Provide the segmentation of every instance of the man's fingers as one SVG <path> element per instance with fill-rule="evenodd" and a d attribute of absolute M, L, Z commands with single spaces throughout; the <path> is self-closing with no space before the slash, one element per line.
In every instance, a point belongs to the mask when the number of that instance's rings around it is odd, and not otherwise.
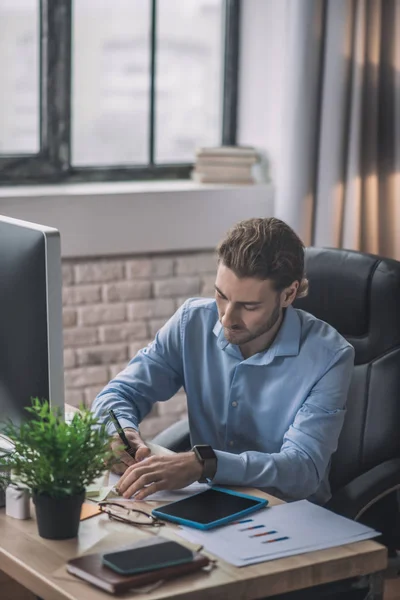
<path fill-rule="evenodd" d="M 123 449 L 123 446 L 120 439 L 119 441 L 114 439 L 114 440 L 111 441 L 111 449 L 113 452 L 113 453 L 117 455 L 121 453 Z"/>
<path fill-rule="evenodd" d="M 154 478 L 160 471 L 159 466 L 155 457 L 151 457 L 139 463 L 136 463 L 128 468 L 122 476 L 119 482 L 118 487 L 121 494 L 124 494 L 132 484 L 136 482 L 139 478 L 147 474 L 150 474 L 150 483 L 162 477 L 158 477 Z"/>
<path fill-rule="evenodd" d="M 145 458 L 149 457 L 151 453 L 150 449 L 145 445 L 139 445 L 136 451 L 135 456 L 135 461 L 139 462 Z"/>
<path fill-rule="evenodd" d="M 111 471 L 116 474 L 123 474 L 126 470 L 129 467 L 123 463 L 119 462 L 114 464 L 113 464 L 111 468 Z"/>
<path fill-rule="evenodd" d="M 150 495 L 162 490 L 167 489 L 167 484 L 166 480 L 160 480 L 160 481 L 152 483 L 153 484 L 149 485 L 138 492 L 135 496 L 135 500 L 139 500 L 137 501 L 143 500 Z"/>
<path fill-rule="evenodd" d="M 126 473 L 127 467 L 134 465 L 138 461 L 142 461 L 150 455 L 151 453 L 150 449 L 146 446 L 137 434 L 133 435 L 127 430 L 127 436 L 132 448 L 136 448 L 136 452 L 131 454 L 125 451 L 120 439 L 116 435 L 111 442 L 111 448 L 115 456 L 119 459 L 120 463 L 119 465 L 113 465 L 112 469 L 113 473 L 122 474 Z"/>
<path fill-rule="evenodd" d="M 152 472 L 153 473 L 146 473 L 140 476 L 133 482 L 131 484 L 126 490 L 123 494 L 124 498 L 129 498 L 135 494 L 140 491 L 144 491 L 143 488 L 148 489 L 144 486 L 150 486 L 156 484 L 163 479 L 161 474 Z"/>
<path fill-rule="evenodd" d="M 135 460 L 131 455 L 124 451 L 121 455 L 120 458 L 121 461 L 127 466 L 131 466 L 131 465 L 135 464 Z"/>
<path fill-rule="evenodd" d="M 149 473 L 154 473 L 155 466 L 148 462 L 149 459 L 142 463 L 136 463 L 128 468 L 122 476 L 118 485 L 118 490 L 119 488 L 121 494 L 128 489 L 129 486 L 136 481 L 142 476 Z"/>
<path fill-rule="evenodd" d="M 135 463 L 135 464 L 128 467 L 122 475 L 122 476 L 119 481 L 117 487 L 120 494 L 122 495 L 131 481 L 131 473 L 138 468 L 138 463 Z"/>
<path fill-rule="evenodd" d="M 139 462 L 135 462 L 133 465 L 129 466 L 121 478 L 118 487 L 122 494 L 132 482 L 137 480 L 141 476 L 147 473 L 152 473 L 159 472 L 164 466 L 160 464 L 159 457 L 151 456 Z"/>

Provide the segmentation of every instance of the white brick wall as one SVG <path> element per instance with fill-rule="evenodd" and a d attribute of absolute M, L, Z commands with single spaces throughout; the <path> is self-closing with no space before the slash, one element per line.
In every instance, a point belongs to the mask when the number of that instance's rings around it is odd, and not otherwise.
<path fill-rule="evenodd" d="M 90 406 L 94 398 L 109 380 L 120 372 L 134 355 L 151 341 L 156 333 L 188 296 L 212 296 L 216 266 L 215 251 L 185 254 L 101 259 L 69 259 L 63 261 L 63 292 L 64 354 L 66 401 L 75 406 L 82 404 Z M 173 399 L 154 408 L 141 425 L 142 436 L 149 439 L 168 426 L 182 418 L 186 413 L 186 398 L 181 389 Z"/>

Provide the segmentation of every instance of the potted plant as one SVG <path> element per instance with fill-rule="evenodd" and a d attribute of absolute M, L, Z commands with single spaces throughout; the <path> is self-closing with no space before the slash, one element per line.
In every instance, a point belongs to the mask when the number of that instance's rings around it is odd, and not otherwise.
<path fill-rule="evenodd" d="M 52 539 L 65 539 L 75 537 L 79 527 L 81 507 L 85 496 L 85 489 L 109 467 L 113 456 L 109 444 L 110 437 L 105 428 L 88 409 L 83 408 L 74 415 L 71 422 L 65 423 L 60 411 L 51 410 L 48 402 L 33 398 L 32 406 L 25 408 L 31 415 L 30 419 L 18 426 L 8 421 L 3 431 L 14 444 L 14 450 L 5 456 L 0 456 L 0 470 L 10 471 L 11 483 L 22 483 L 30 489 L 35 506 L 39 533 L 41 537 Z"/>

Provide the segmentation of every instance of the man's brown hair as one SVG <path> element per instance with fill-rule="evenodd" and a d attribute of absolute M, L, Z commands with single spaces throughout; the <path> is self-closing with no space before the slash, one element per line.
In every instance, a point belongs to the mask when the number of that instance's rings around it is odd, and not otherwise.
<path fill-rule="evenodd" d="M 276 218 L 254 218 L 239 222 L 229 230 L 226 236 L 217 247 L 218 260 L 234 272 L 238 278 L 253 277 L 263 280 L 268 279 L 273 280 L 276 291 L 281 291 L 296 281 L 300 282 L 296 297 L 305 297 L 308 292 L 308 283 L 304 273 L 304 245 L 295 232 L 284 222 Z"/>

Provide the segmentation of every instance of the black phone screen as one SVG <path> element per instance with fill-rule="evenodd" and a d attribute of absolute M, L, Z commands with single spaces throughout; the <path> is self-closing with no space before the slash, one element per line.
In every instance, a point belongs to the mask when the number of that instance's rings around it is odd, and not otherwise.
<path fill-rule="evenodd" d="M 193 559 L 193 552 L 176 542 L 170 541 L 163 541 L 156 544 L 109 553 L 103 555 L 103 564 L 119 573 L 130 574 L 147 571 L 192 561 Z"/>

